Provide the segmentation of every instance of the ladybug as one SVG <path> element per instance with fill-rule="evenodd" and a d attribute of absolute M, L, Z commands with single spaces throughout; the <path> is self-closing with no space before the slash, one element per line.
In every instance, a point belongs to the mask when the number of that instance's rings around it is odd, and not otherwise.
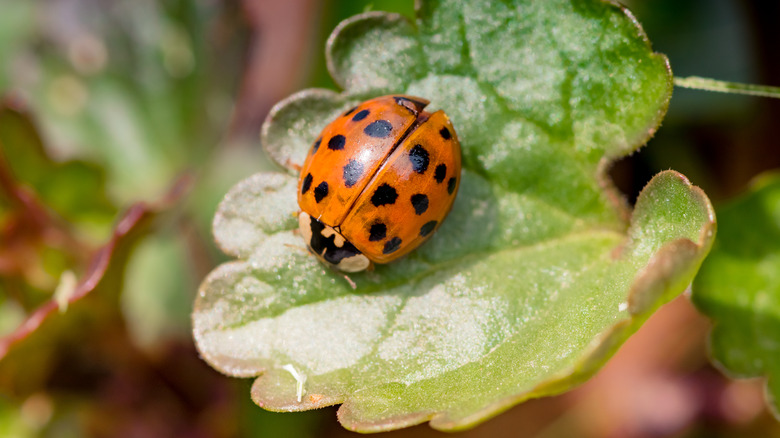
<path fill-rule="evenodd" d="M 423 110 L 430 101 L 418 97 L 403 95 L 389 95 L 368 100 L 345 112 L 325 128 L 313 144 L 302 167 L 298 186 L 299 222 L 300 231 L 312 253 L 327 264 L 345 272 L 359 272 L 375 263 L 386 263 L 404 256 L 429 238 L 449 213 L 459 187 L 461 168 L 461 150 L 455 131 L 447 115 L 441 109 L 431 114 Z"/>

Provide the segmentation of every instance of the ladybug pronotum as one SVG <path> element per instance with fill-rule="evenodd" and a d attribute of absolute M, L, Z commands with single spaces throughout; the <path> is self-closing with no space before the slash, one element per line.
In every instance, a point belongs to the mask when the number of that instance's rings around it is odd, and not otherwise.
<path fill-rule="evenodd" d="M 427 240 L 440 225 L 451 209 L 460 183 L 461 161 L 460 145 L 450 120 L 441 109 L 431 114 L 423 110 L 429 101 L 414 96 L 392 95 L 368 100 L 345 112 L 325 128 L 313 144 L 302 168 L 298 187 L 299 219 L 300 231 L 312 253 L 327 264 L 345 272 L 357 272 L 367 268 L 373 263 L 386 263 L 405 255 Z"/>

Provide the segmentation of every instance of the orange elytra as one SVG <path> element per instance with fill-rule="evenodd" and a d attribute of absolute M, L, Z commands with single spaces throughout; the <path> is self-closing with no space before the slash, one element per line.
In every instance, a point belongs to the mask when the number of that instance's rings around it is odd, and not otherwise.
<path fill-rule="evenodd" d="M 405 255 L 427 240 L 441 224 L 451 209 L 460 184 L 461 156 L 459 141 L 450 120 L 441 109 L 431 114 L 423 110 L 430 101 L 418 97 L 403 95 L 388 95 L 368 100 L 342 114 L 328 125 L 314 142 L 302 168 L 298 187 L 299 221 L 300 231 L 312 253 L 327 264 L 346 272 L 366 270 L 372 263 L 387 263 Z"/>

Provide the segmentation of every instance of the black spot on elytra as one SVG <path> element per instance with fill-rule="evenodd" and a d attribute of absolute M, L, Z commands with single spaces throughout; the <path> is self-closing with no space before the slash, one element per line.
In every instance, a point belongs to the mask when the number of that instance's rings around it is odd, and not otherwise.
<path fill-rule="evenodd" d="M 343 135 L 339 134 L 334 136 L 328 141 L 328 148 L 332 150 L 343 150 L 346 142 L 346 138 Z"/>
<path fill-rule="evenodd" d="M 379 222 L 374 224 L 370 228 L 369 233 L 369 241 L 378 241 L 384 239 L 386 236 L 387 228 L 384 223 Z"/>
<path fill-rule="evenodd" d="M 312 155 L 316 153 L 321 143 L 322 139 L 322 137 L 319 137 L 315 142 L 312 149 Z"/>
<path fill-rule="evenodd" d="M 451 177 L 448 181 L 448 184 L 447 189 L 449 194 L 452 194 L 455 189 L 456 185 L 456 179 L 455 177 Z"/>
<path fill-rule="evenodd" d="M 318 203 L 325 197 L 328 195 L 328 186 L 327 182 L 323 181 L 316 187 L 315 187 L 314 191 L 315 201 Z"/>
<path fill-rule="evenodd" d="M 424 237 L 430 234 L 435 228 L 437 224 L 437 221 L 429 221 L 422 226 L 419 233 L 421 237 Z"/>
<path fill-rule="evenodd" d="M 394 237 L 388 241 L 384 246 L 383 250 L 383 254 L 389 254 L 398 250 L 402 242 L 402 240 L 398 237 Z"/>
<path fill-rule="evenodd" d="M 429 202 L 428 197 L 424 194 L 416 194 L 411 197 L 411 203 L 414 208 L 417 215 L 420 215 L 427 211 Z"/>
<path fill-rule="evenodd" d="M 377 188 L 371 199 L 372 204 L 376 207 L 379 207 L 383 205 L 390 205 L 394 204 L 398 196 L 397 191 L 391 186 L 385 183 Z"/>
<path fill-rule="evenodd" d="M 336 234 L 324 237 L 323 232 L 325 225 L 317 219 L 310 217 L 310 227 L 312 234 L 309 244 L 310 249 L 315 253 L 320 255 L 328 262 L 332 264 L 337 265 L 342 259 L 361 254 L 351 243 L 345 240 L 343 246 L 339 247 L 335 244 Z"/>
<path fill-rule="evenodd" d="M 364 133 L 374 138 L 384 138 L 390 135 L 392 131 L 392 125 L 386 120 L 376 120 L 364 128 Z"/>
<path fill-rule="evenodd" d="M 362 163 L 356 160 L 352 159 L 344 166 L 343 171 L 343 177 L 345 185 L 348 188 L 352 187 L 360 178 L 363 175 L 364 167 Z"/>
<path fill-rule="evenodd" d="M 309 189 L 311 185 L 313 178 L 310 172 L 309 174 L 307 174 L 302 183 L 301 190 L 301 194 L 305 194 Z"/>
<path fill-rule="evenodd" d="M 427 169 L 429 165 L 429 154 L 427 150 L 421 146 L 422 145 L 417 144 L 410 150 L 409 154 L 409 158 L 411 162 L 414 171 L 418 173 L 423 174 Z"/>
<path fill-rule="evenodd" d="M 439 131 L 442 138 L 446 140 L 448 140 L 451 138 L 451 134 L 447 127 L 444 127 Z"/>
<path fill-rule="evenodd" d="M 359 112 L 353 116 L 352 121 L 360 121 L 366 118 L 370 113 L 370 111 L 366 109 L 364 109 Z"/>
<path fill-rule="evenodd" d="M 437 165 L 435 169 L 434 178 L 435 179 L 437 183 L 442 183 L 446 177 L 446 173 L 447 169 L 446 165 L 442 163 L 442 164 Z"/>
<path fill-rule="evenodd" d="M 356 106 L 352 108 L 345 113 L 344 114 L 343 116 L 345 117 L 350 115 L 352 113 L 357 109 L 357 106 Z"/>

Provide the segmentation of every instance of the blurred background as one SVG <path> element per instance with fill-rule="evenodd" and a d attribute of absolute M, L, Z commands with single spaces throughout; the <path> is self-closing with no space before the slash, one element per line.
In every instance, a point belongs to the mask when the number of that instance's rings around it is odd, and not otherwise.
<path fill-rule="evenodd" d="M 274 168 L 257 141 L 259 128 L 271 106 L 285 96 L 306 87 L 336 88 L 325 70 L 324 41 L 340 20 L 367 10 L 389 10 L 413 17 L 413 1 L 323 0 L 192 1 L 184 0 L 0 0 L 0 301 L 0 388 L 0 437 L 234 437 L 341 437 L 357 435 L 340 428 L 333 408 L 304 413 L 280 414 L 265 412 L 248 400 L 251 381 L 224 377 L 199 360 L 191 338 L 189 315 L 199 281 L 226 257 L 217 250 L 210 235 L 211 218 L 223 194 L 246 175 Z M 708 323 L 683 296 L 660 310 L 591 381 L 565 395 L 527 402 L 462 435 L 509 437 L 709 437 L 780 436 L 780 427 L 764 406 L 761 381 L 731 381 L 708 364 L 706 346 Z M 669 168 L 683 172 L 718 205 L 743 192 L 758 173 L 780 166 L 778 101 L 676 89 L 664 124 L 647 147 L 615 164 L 611 175 L 631 203 L 653 174 Z M 645 29 L 656 50 L 668 54 L 674 74 L 780 86 L 780 3 L 757 0 L 635 0 L 626 2 Z M 100 280 L 85 298 L 72 302 L 73 279 L 95 274 Z M 385 435 L 413 437 L 446 436 L 423 425 Z M 56 297 L 41 327 L 19 325 Z M 110 268 L 104 269 L 92 255 L 110 256 Z M 135 216 L 121 216 L 134 205 Z M 188 186 L 186 193 L 171 188 Z"/>

